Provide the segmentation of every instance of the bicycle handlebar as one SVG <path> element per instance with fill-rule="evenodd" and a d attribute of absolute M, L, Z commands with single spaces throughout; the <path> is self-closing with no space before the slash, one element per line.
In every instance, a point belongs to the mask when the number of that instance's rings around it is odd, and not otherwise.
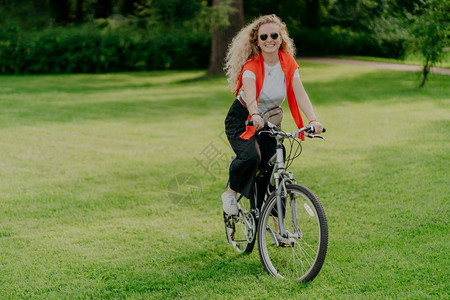
<path fill-rule="evenodd" d="M 304 127 L 294 131 L 290 134 L 286 133 L 283 133 L 283 135 L 288 136 L 297 136 L 301 133 L 306 131 L 308 137 L 314 137 L 323 138 L 323 137 L 312 134 L 315 132 L 314 126 L 310 125 L 308 125 Z M 274 132 L 272 131 L 275 131 L 275 133 L 281 134 L 280 127 L 271 123 L 265 120 L 264 127 L 265 130 L 270 130 L 273 134 Z M 253 121 L 249 120 L 248 119 L 245 123 L 246 126 L 253 126 Z M 322 133 L 323 133 L 327 132 L 325 128 L 323 128 Z"/>

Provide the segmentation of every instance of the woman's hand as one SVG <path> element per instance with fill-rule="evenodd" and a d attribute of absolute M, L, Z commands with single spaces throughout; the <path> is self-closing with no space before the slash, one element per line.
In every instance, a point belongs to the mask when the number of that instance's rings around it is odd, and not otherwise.
<path fill-rule="evenodd" d="M 319 134 L 322 133 L 323 129 L 323 125 L 319 122 L 315 120 L 313 120 L 313 121 L 309 123 L 314 127 L 315 133 L 315 134 Z"/>
<path fill-rule="evenodd" d="M 253 126 L 254 126 L 256 130 L 260 130 L 260 129 L 264 128 L 264 121 L 260 115 L 258 114 L 253 114 L 252 116 Z"/>

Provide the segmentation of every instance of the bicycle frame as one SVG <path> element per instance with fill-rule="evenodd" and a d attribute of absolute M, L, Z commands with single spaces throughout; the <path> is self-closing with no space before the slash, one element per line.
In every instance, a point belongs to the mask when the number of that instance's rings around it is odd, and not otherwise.
<path fill-rule="evenodd" d="M 276 147 L 276 152 L 270 159 L 268 164 L 271 168 L 273 165 L 273 170 L 270 178 L 270 182 L 275 188 L 277 202 L 278 220 L 280 235 L 287 239 L 288 235 L 284 225 L 283 205 L 282 201 L 283 193 L 287 194 L 286 184 L 295 184 L 296 182 L 292 172 L 287 172 L 285 168 L 285 160 L 283 148 L 283 142 L 286 137 L 294 137 L 303 132 L 314 132 L 313 127 L 311 126 L 307 126 L 297 131 L 295 131 L 291 134 L 287 133 L 283 134 L 277 131 L 275 136 L 277 144 Z M 292 219 L 294 228 L 298 229 L 297 217 L 294 212 L 296 211 L 295 201 L 291 201 L 292 210 Z M 308 133 L 306 136 L 313 138 L 315 137 L 325 139 L 322 137 Z M 273 127 L 270 129 L 274 129 L 277 127 Z M 272 133 L 274 132 L 270 131 L 268 132 Z"/>
<path fill-rule="evenodd" d="M 238 216 L 228 216 L 224 212 L 225 228 L 228 241 L 239 253 L 251 253 L 257 239 L 260 258 L 265 270 L 270 274 L 279 278 L 290 278 L 302 282 L 308 282 L 315 278 L 323 265 L 326 254 L 328 242 L 328 228 L 324 210 L 317 196 L 306 187 L 298 184 L 294 178 L 293 173 L 287 171 L 291 164 L 301 153 L 301 140 L 296 139 L 301 134 L 310 138 L 316 137 L 324 138 L 313 134 L 316 130 L 310 125 L 289 133 L 283 131 L 267 121 L 264 129 L 257 134 L 267 133 L 275 139 L 275 153 L 269 160 L 268 164 L 257 172 L 252 196 L 248 198 L 241 195 L 237 198 L 239 211 Z M 287 138 L 291 146 L 287 150 L 283 145 Z M 267 186 L 262 186 L 262 182 L 267 182 Z M 246 125 L 252 126 L 249 120 Z M 304 205 L 306 210 L 301 210 Z M 301 198 L 302 202 L 297 203 Z"/>

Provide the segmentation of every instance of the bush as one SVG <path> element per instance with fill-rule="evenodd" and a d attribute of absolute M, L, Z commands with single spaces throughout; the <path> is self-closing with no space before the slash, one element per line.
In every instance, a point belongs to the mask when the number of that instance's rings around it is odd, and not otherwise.
<path fill-rule="evenodd" d="M 92 26 L 53 28 L 38 32 L 23 32 L 17 28 L 6 28 L 0 29 L 0 69 L 2 74 L 70 73 L 90 73 L 147 70 L 207 68 L 210 54 L 210 36 L 208 32 L 195 33 L 174 31 L 170 32 L 138 32 L 132 28 L 112 29 L 102 29 Z"/>
<path fill-rule="evenodd" d="M 399 58 L 403 56 L 405 52 L 404 43 L 406 40 L 395 36 L 388 36 L 381 38 L 372 34 L 356 32 L 337 26 L 331 27 L 323 27 L 318 29 L 298 28 L 291 30 L 291 34 L 296 44 L 298 51 L 298 55 L 302 56 L 341 55 L 351 55 L 374 56 L 395 58 Z"/>
<path fill-rule="evenodd" d="M 123 24 L 119 26 L 98 26 L 90 25 L 49 28 L 41 31 L 26 32 L 17 27 L 11 26 L 0 27 L 0 73 L 5 74 L 71 73 L 92 73 L 130 71 L 175 69 L 204 69 L 208 67 L 211 49 L 211 37 L 209 31 L 176 30 L 166 31 L 150 26 L 143 28 Z M 337 26 L 314 29 L 291 27 L 290 33 L 296 43 L 299 56 L 344 55 L 360 55 L 399 58 L 405 54 L 403 35 L 388 33 L 379 34 L 360 33 Z"/>

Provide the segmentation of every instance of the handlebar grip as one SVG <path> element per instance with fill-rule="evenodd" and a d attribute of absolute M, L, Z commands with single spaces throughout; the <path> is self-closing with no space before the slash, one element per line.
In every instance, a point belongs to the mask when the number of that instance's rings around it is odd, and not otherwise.
<path fill-rule="evenodd" d="M 315 130 L 314 126 L 310 125 L 309 125 L 311 128 L 312 129 L 310 133 L 314 133 L 315 131 Z M 327 131 L 325 130 L 327 129 L 323 128 L 321 133 L 325 133 Z"/>
<path fill-rule="evenodd" d="M 267 121 L 265 121 L 264 124 L 264 129 L 268 130 L 272 128 L 274 128 L 275 125 L 274 125 Z M 254 126 L 254 124 L 252 120 L 247 120 L 246 122 L 245 120 L 245 125 L 248 126 Z"/>

